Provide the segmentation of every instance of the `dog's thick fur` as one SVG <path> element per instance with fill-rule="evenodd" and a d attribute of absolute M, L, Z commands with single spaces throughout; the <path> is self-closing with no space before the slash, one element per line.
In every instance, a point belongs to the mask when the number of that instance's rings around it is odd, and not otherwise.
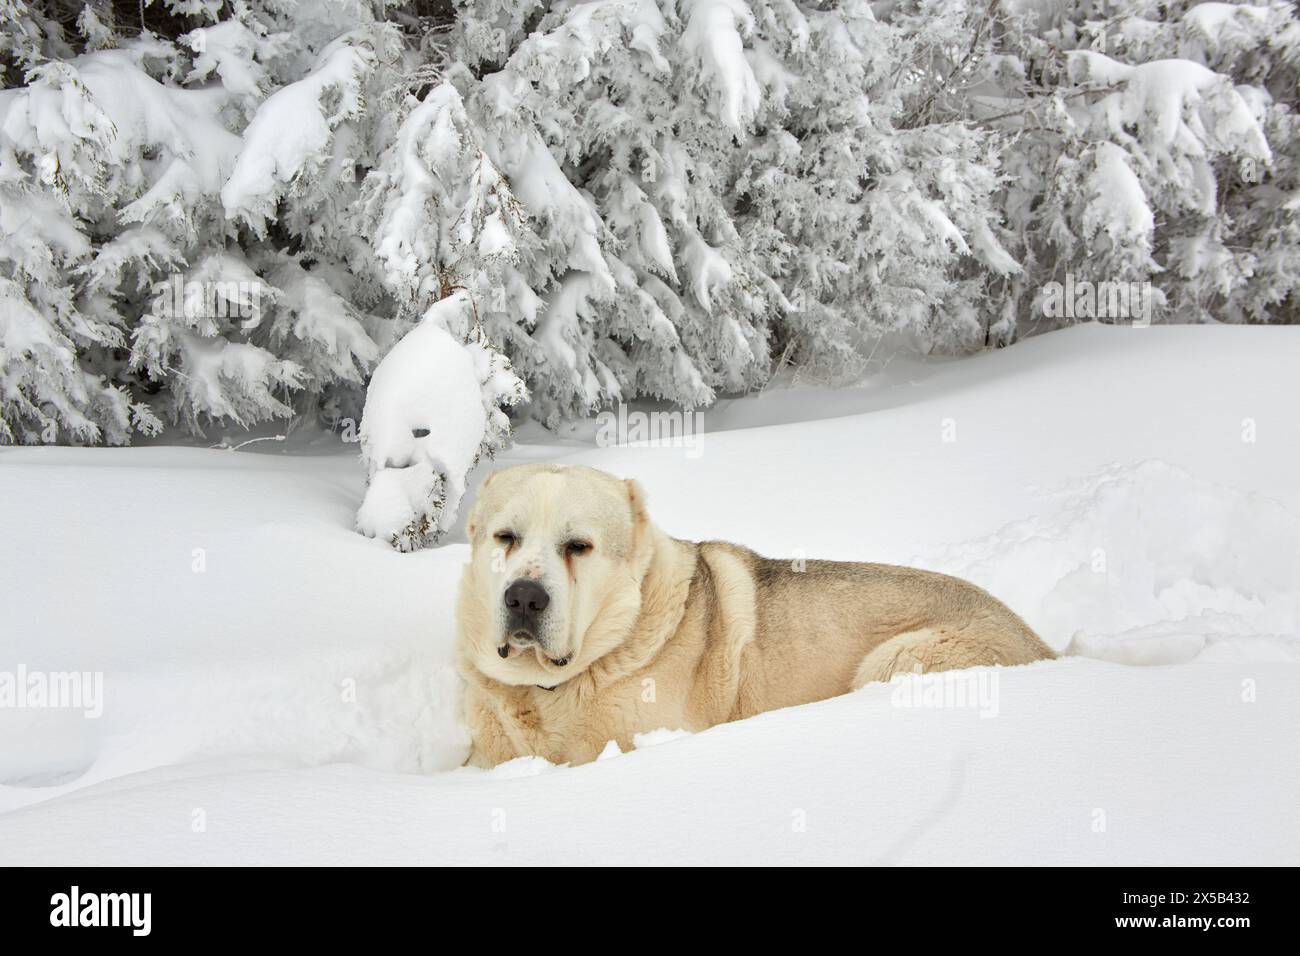
<path fill-rule="evenodd" d="M 458 607 L 459 665 L 467 682 L 466 711 L 474 743 L 469 763 L 488 767 L 521 755 L 539 755 L 555 763 L 591 762 L 611 739 L 628 750 L 634 734 L 661 728 L 698 730 L 782 707 L 826 699 L 902 672 L 945 670 L 980 665 L 1015 665 L 1053 657 L 1052 652 L 1017 615 L 983 590 L 959 579 L 907 567 L 823 561 L 792 562 L 767 559 L 732 543 L 673 540 L 648 519 L 640 486 L 582 466 L 524 465 L 497 472 L 485 482 L 467 525 L 473 553 L 462 578 Z M 525 578 L 542 584 L 552 596 L 534 633 L 509 634 L 502 597 L 511 583 Z"/>

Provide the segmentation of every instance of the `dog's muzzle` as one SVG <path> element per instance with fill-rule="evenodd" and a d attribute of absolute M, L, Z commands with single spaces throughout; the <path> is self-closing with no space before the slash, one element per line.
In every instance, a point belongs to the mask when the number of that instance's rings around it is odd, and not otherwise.
<path fill-rule="evenodd" d="M 506 611 L 506 641 L 498 647 L 498 655 L 504 659 L 509 656 L 511 644 L 517 647 L 528 644 L 543 646 L 539 636 L 541 619 L 550 602 L 550 597 L 544 586 L 532 579 L 521 578 L 509 585 L 502 596 Z M 556 666 L 565 666 L 568 662 L 568 657 L 558 659 L 548 658 Z"/>

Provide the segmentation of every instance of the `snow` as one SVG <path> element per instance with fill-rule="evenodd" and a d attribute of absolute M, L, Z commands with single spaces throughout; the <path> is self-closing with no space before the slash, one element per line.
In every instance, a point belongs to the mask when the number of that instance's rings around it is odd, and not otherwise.
<path fill-rule="evenodd" d="M 359 434 L 371 481 L 357 518 L 357 529 L 367 535 L 387 539 L 409 536 L 404 530 L 427 516 L 439 534 L 453 526 L 467 477 L 479 454 L 487 427 L 487 413 L 480 391 L 480 376 L 473 357 L 451 334 L 447 325 L 469 309 L 468 298 L 461 292 L 435 304 L 428 314 L 391 349 L 372 374 Z M 437 511 L 430 504 L 435 495 L 445 499 Z M 412 545 L 421 546 L 423 535 L 413 535 Z"/>
<path fill-rule="evenodd" d="M 1229 21 L 1239 17 L 1246 19 L 1262 19 L 1267 15 L 1268 7 L 1214 2 L 1204 2 L 1195 6 L 1182 15 L 1183 23 L 1194 23 L 1208 36 L 1218 35 Z"/>
<path fill-rule="evenodd" d="M 322 53 L 315 69 L 306 78 L 287 85 L 267 98 L 258 108 L 244 135 L 244 147 L 229 177 L 219 192 L 229 218 L 242 217 L 261 234 L 266 231 L 266 219 L 274 213 L 275 204 L 302 172 L 313 169 L 327 153 L 334 129 L 343 121 L 356 115 L 361 107 L 360 78 L 370 66 L 374 54 L 366 48 L 352 44 L 345 36 Z M 331 106 L 325 105 L 331 93 L 337 101 Z"/>
<path fill-rule="evenodd" d="M 1099 143 L 1096 153 L 1096 167 L 1087 178 L 1087 187 L 1091 201 L 1084 215 L 1085 236 L 1091 237 L 1103 230 L 1116 242 L 1127 240 L 1143 249 L 1149 249 L 1155 226 L 1154 216 L 1146 201 L 1145 194 L 1122 149 L 1111 143 Z"/>
<path fill-rule="evenodd" d="M 419 289 L 421 268 L 427 268 L 437 255 L 437 235 L 428 235 L 437 224 L 428 207 L 440 189 L 446 191 L 446 184 L 440 182 L 437 173 L 459 159 L 466 147 L 460 129 L 467 124 L 462 100 L 453 86 L 443 83 L 434 88 L 411 111 L 398 128 L 396 150 L 401 174 L 385 177 L 393 180 L 393 194 L 385 203 L 376 233 L 375 252 L 385 269 L 389 283 L 407 289 L 413 296 Z M 383 174 L 376 174 L 376 184 Z"/>
<path fill-rule="evenodd" d="M 45 156 L 51 170 L 63 176 L 83 166 L 71 145 L 83 140 L 98 147 L 107 161 L 124 166 L 144 147 L 160 151 L 162 175 L 152 188 L 122 209 L 123 222 L 147 221 L 163 207 L 193 202 L 219 188 L 234 163 L 242 141 L 223 127 L 217 116 L 223 96 L 207 89 L 182 90 L 161 85 L 141 69 L 127 50 L 102 50 L 79 57 L 70 64 L 52 63 L 42 68 L 43 83 L 0 93 L 0 128 L 6 141 Z"/>
<path fill-rule="evenodd" d="M 316 371 L 317 377 L 362 383 L 362 372 L 370 369 L 379 357 L 380 349 L 366 331 L 355 308 L 323 279 L 303 269 L 300 264 L 288 261 L 270 273 L 270 280 L 281 296 L 279 314 L 284 320 L 277 323 L 275 333 L 277 340 L 290 339 L 320 347 L 304 350 L 303 364 L 315 361 L 324 369 Z"/>
<path fill-rule="evenodd" d="M 595 447 L 593 420 L 548 433 L 530 424 L 492 467 L 536 459 L 586 463 L 640 480 L 654 517 L 671 534 L 735 539 L 770 555 L 909 562 L 963 574 L 991 588 L 1069 657 L 1022 668 L 965 672 L 995 694 L 995 709 L 928 706 L 925 691 L 885 685 L 689 735 L 670 727 L 640 736 L 632 749 L 574 769 L 527 757 L 488 771 L 457 769 L 467 750 L 452 660 L 454 589 L 468 552 L 458 526 L 443 547 L 405 555 L 351 531 L 366 475 L 352 451 L 305 445 L 277 455 L 177 447 L 0 449 L 1 669 L 103 672 L 104 714 L 95 721 L 70 710 L 0 707 L 0 863 L 874 863 L 1293 864 L 1300 860 L 1300 832 L 1292 825 L 1300 762 L 1292 739 L 1300 718 L 1300 643 L 1297 638 L 1300 471 L 1296 334 L 1287 328 L 1079 326 L 956 363 L 892 360 L 856 389 L 776 388 L 709 408 L 701 456 L 666 447 Z"/>
<path fill-rule="evenodd" d="M 747 4 L 736 0 L 686 0 L 682 5 L 686 26 L 681 38 L 682 47 L 694 58 L 702 78 L 713 81 L 717 88 L 719 118 L 732 129 L 740 133 L 757 112 L 762 98 L 761 88 L 745 55 L 742 37 L 754 31 L 754 17 Z"/>
<path fill-rule="evenodd" d="M 1112 131 L 1141 124 L 1150 129 L 1152 142 L 1163 150 L 1177 148 L 1195 157 L 1203 153 L 1205 142 L 1271 163 L 1271 153 L 1261 128 L 1242 97 L 1224 77 L 1192 61 L 1169 59 L 1128 66 L 1093 50 L 1071 50 L 1068 58 L 1071 75 L 1103 85 L 1122 85 L 1122 90 L 1102 98 L 1100 112 Z"/>
<path fill-rule="evenodd" d="M 241 19 L 231 19 L 206 28 L 198 28 L 180 38 L 195 54 L 193 67 L 186 79 L 190 82 L 207 79 L 215 71 L 224 88 L 236 96 L 254 102 L 262 95 L 268 83 L 265 71 L 254 59 L 254 54 L 262 54 L 265 47 L 270 54 L 276 52 L 276 45 L 264 39 L 265 28 L 260 28 L 260 35 Z"/>

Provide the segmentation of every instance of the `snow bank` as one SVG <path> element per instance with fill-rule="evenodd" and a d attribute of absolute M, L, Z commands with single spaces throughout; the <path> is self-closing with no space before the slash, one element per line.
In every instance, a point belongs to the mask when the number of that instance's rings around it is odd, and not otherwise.
<path fill-rule="evenodd" d="M 158 770 L 0 817 L 0 859 L 13 863 L 149 863 L 207 865 L 243 863 L 380 864 L 896 864 L 985 865 L 1020 863 L 1105 865 L 1286 864 L 1300 859 L 1300 838 L 1291 822 L 1300 770 L 1294 748 L 1277 746 L 1281 731 L 1300 719 L 1300 686 L 1295 670 L 1254 670 L 1263 691 L 1255 704 L 1241 702 L 1237 670 L 1230 667 L 1133 668 L 1071 659 L 1001 673 L 999 717 L 985 720 L 973 709 L 896 708 L 890 686 L 877 685 L 847 697 L 771 714 L 576 768 L 554 768 L 537 758 L 523 758 L 489 772 L 470 770 L 424 776 L 384 773 L 348 765 L 299 769 L 258 763 Z"/>
<path fill-rule="evenodd" d="M 968 578 L 1003 598 L 1057 649 L 1077 640 L 1076 650 L 1111 656 L 1102 649 L 1122 639 L 1166 635 L 1169 654 L 1182 656 L 1177 643 L 1198 651 L 1208 639 L 1296 635 L 1300 582 L 1300 517 L 1275 500 L 1201 480 L 1163 462 L 1151 461 L 1132 466 L 1116 464 L 1099 475 L 1076 480 L 1047 498 L 1039 515 L 1009 525 L 990 536 L 951 547 L 922 559 L 937 569 Z M 1151 662 L 1150 642 L 1140 661 Z"/>
<path fill-rule="evenodd" d="M 592 448 L 581 427 L 563 442 L 530 427 L 505 461 L 579 460 L 640 479 L 657 520 L 673 534 L 735 538 L 771 555 L 907 561 L 971 576 L 1025 615 L 1055 646 L 1080 656 L 985 675 L 998 696 L 995 719 L 971 708 L 904 705 L 891 685 L 686 736 L 669 727 L 636 741 L 636 749 L 575 769 L 527 758 L 487 772 L 458 768 L 467 750 L 452 656 L 453 602 L 466 544 L 401 555 L 350 530 L 364 476 L 350 455 L 264 455 L 190 449 L 1 449 L 0 669 L 102 671 L 105 709 L 97 721 L 66 710 L 0 708 L 0 857 L 13 863 L 463 862 L 1296 863 L 1300 839 L 1291 821 L 1300 760 L 1290 742 L 1300 721 L 1300 664 L 1295 617 L 1300 469 L 1294 334 L 1284 329 L 1091 327 L 1059 332 L 960 364 L 891 365 L 869 388 L 839 392 L 774 391 L 709 410 L 702 456 L 671 448 Z"/>
<path fill-rule="evenodd" d="M 104 716 L 95 721 L 61 710 L 0 708 L 0 806 L 14 806 L 147 768 L 231 755 L 259 755 L 293 763 L 349 762 L 410 772 L 447 769 L 463 762 L 468 742 L 459 724 L 459 686 L 451 665 L 451 583 L 460 571 L 458 548 L 404 557 L 352 533 L 350 517 L 364 478 L 351 456 L 285 458 L 181 448 L 144 448 L 87 455 L 85 451 L 52 448 L 0 452 L 4 491 L 0 508 L 9 544 L 0 557 L 0 590 L 6 610 L 0 637 L 0 670 L 103 672 Z"/>

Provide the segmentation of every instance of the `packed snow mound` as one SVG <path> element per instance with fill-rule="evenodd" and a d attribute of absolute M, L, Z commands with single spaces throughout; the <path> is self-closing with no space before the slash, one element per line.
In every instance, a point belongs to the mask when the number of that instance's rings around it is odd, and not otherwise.
<path fill-rule="evenodd" d="M 970 579 L 998 595 L 1058 650 L 1071 645 L 1074 652 L 1134 663 L 1168 663 L 1194 658 L 1206 644 L 1221 638 L 1295 637 L 1300 591 L 1300 517 L 1273 499 L 1205 481 L 1163 461 L 1148 461 L 1135 466 L 1115 465 L 1098 475 L 1079 479 L 1043 497 L 1043 512 L 978 540 L 954 545 L 918 559 L 942 571 Z"/>
<path fill-rule="evenodd" d="M 368 490 L 357 515 L 356 529 L 367 536 L 386 539 L 400 551 L 415 550 L 435 541 L 454 524 L 469 473 L 483 452 L 495 449 L 510 428 L 498 406 L 512 402 L 522 389 L 504 359 L 480 341 L 458 341 L 451 329 L 462 327 L 472 306 L 468 296 L 460 292 L 438 302 L 389 352 L 372 374 L 359 433 L 363 461 L 369 474 Z"/>

